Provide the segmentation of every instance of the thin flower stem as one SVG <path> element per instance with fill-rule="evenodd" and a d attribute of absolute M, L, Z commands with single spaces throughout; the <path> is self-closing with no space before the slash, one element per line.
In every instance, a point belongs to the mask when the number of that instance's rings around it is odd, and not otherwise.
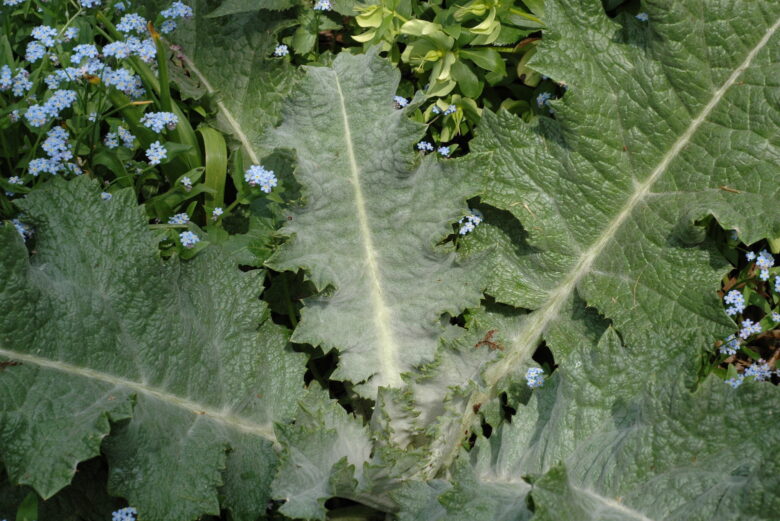
<path fill-rule="evenodd" d="M 394 9 L 392 12 L 392 15 L 400 20 L 404 23 L 408 22 L 409 20 L 395 11 Z"/>
<path fill-rule="evenodd" d="M 77 12 L 68 19 L 65 24 L 61 29 L 58 34 L 58 37 L 62 37 L 62 36 L 72 23 L 75 19 L 77 17 L 83 12 L 83 9 L 79 6 Z"/>

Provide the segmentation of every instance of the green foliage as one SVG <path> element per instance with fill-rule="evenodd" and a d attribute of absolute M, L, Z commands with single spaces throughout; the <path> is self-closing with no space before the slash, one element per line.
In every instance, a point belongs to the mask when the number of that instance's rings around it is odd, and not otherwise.
<path fill-rule="evenodd" d="M 542 14 L 540 2 L 530 2 L 533 6 L 530 12 L 512 2 L 474 0 L 442 8 L 441 3 L 427 4 L 391 1 L 359 6 L 356 23 L 366 31 L 353 36 L 355 40 L 369 46 L 380 44 L 382 49 L 413 67 L 416 73 L 428 73 L 426 94 L 444 96 L 457 87 L 463 95 L 469 98 L 478 98 L 486 83 L 496 85 L 507 77 L 505 61 L 499 52 L 514 53 L 514 47 L 521 39 L 544 26 L 538 16 Z M 401 41 L 405 45 L 402 53 L 399 47 Z"/>
<path fill-rule="evenodd" d="M 145 228 L 143 212 L 134 204 L 132 190 L 121 191 L 110 201 L 100 200 L 98 186 L 84 178 L 68 182 L 51 182 L 31 194 L 24 203 L 27 220 L 35 225 L 35 255 L 30 261 L 18 233 L 10 225 L 3 226 L 2 289 L 3 320 L 0 332 L 3 356 L 21 362 L 4 373 L 2 425 L 3 459 L 11 481 L 30 485 L 45 499 L 71 482 L 76 463 L 104 452 L 109 462 L 108 490 L 126 498 L 151 520 L 189 519 L 226 508 L 238 519 L 253 519 L 264 511 L 276 460 L 273 422 L 290 418 L 301 390 L 302 361 L 286 348 L 286 334 L 269 321 L 265 304 L 257 300 L 260 272 L 242 274 L 213 246 L 188 263 L 158 259 L 155 234 Z M 85 262 L 83 244 L 89 244 L 90 260 Z M 63 344 L 77 349 L 62 351 Z"/>
<path fill-rule="evenodd" d="M 438 319 L 444 311 L 456 316 L 465 306 L 477 306 L 480 294 L 479 267 L 456 262 L 451 248 L 434 248 L 435 243 L 452 232 L 451 223 L 466 214 L 465 200 L 477 190 L 460 163 L 438 164 L 431 156 L 414 166 L 412 148 L 423 130 L 390 103 L 398 82 L 398 72 L 372 53 L 358 56 L 339 54 L 332 68 L 310 68 L 298 94 L 286 106 L 284 122 L 269 135 L 269 145 L 295 149 L 298 166 L 296 173 L 308 205 L 294 212 L 280 232 L 292 237 L 266 264 L 279 271 L 305 268 L 318 291 L 333 286 L 331 294 L 308 301 L 292 340 L 321 347 L 326 351 L 338 347 L 342 361 L 334 377 L 366 385 L 361 394 L 373 399 L 379 386 L 401 387 L 403 373 L 432 358 L 442 329 Z M 322 196 L 329 197 L 327 206 L 320 203 Z M 357 321 L 361 331 L 348 327 Z"/>
<path fill-rule="evenodd" d="M 780 508 L 777 413 L 777 282 L 778 193 L 774 59 L 780 50 L 780 7 L 772 0 L 711 1 L 695 7 L 672 0 L 636 4 L 592 0 L 328 3 L 196 0 L 192 18 L 164 37 L 148 32 L 158 57 L 153 65 L 136 57 L 114 63 L 136 73 L 147 91 L 137 104 L 100 80 L 73 84 L 79 100 L 58 118 L 73 138 L 73 157 L 86 174 L 75 179 L 26 173 L 49 128 L 2 119 L 3 156 L 11 169 L 3 177 L 2 216 L 18 220 L 0 226 L 0 504 L 0 517 L 99 520 L 129 503 L 142 521 L 297 519 L 526 521 L 582 519 L 770 520 Z M 30 67 L 31 93 L 49 100 L 42 78 L 54 64 L 23 59 L 31 28 L 43 23 L 81 26 L 80 43 L 121 40 L 110 5 L 92 11 L 43 3 L 41 14 L 24 6 L 1 8 L 23 28 L 0 38 L 0 57 L 15 68 Z M 179 126 L 156 133 L 140 121 L 151 110 L 177 113 Z M 131 146 L 108 148 L 102 135 L 122 126 L 137 136 Z M 27 110 L 36 99 L 4 91 L 0 111 Z M 162 138 L 168 162 L 151 166 L 141 154 Z M 261 187 L 244 173 L 262 167 L 279 185 Z M 466 156 L 426 155 L 421 138 Z M 735 254 L 742 242 L 762 251 L 760 261 Z M 145 15 L 161 28 L 160 3 L 149 0 Z M 179 225 L 154 222 L 184 210 L 192 219 Z M 62 63 L 75 52 L 72 43 L 57 48 Z M 736 347 L 726 336 L 738 329 L 730 315 L 743 326 Z M 184 244 L 187 231 L 203 239 L 191 249 Z M 724 299 L 745 303 L 725 313 Z"/>
<path fill-rule="evenodd" d="M 523 40 L 543 28 L 543 2 L 486 1 L 474 0 L 464 3 L 390 1 L 357 5 L 358 16 L 354 19 L 362 32 L 353 35 L 352 39 L 363 44 L 365 49 L 377 44 L 413 78 L 413 91 L 423 90 L 427 96 L 444 98 L 439 102 L 442 111 L 452 104 L 457 110 L 455 117 L 442 121 L 441 134 L 434 132 L 437 143 L 446 143 L 462 134 L 467 134 L 479 122 L 482 106 L 503 107 L 518 113 L 528 113 L 530 106 L 525 102 L 518 102 L 517 95 L 530 96 L 530 89 L 515 90 L 510 86 L 517 77 L 533 88 L 540 82 L 529 82 L 523 70 L 518 65 L 530 48 Z M 432 104 L 425 113 L 424 121 L 439 127 Z M 487 86 L 490 92 L 483 92 Z"/>

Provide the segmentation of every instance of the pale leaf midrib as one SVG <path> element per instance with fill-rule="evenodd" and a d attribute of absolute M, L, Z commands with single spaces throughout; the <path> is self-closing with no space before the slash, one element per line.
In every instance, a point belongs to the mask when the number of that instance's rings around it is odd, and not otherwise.
<path fill-rule="evenodd" d="M 250 159 L 253 164 L 260 164 L 259 158 L 254 151 L 250 142 L 240 125 L 223 101 L 217 99 L 217 106 L 219 110 L 223 115 L 246 151 Z M 194 73 L 204 86 L 209 93 L 213 95 L 217 93 L 206 77 L 186 54 L 180 53 L 189 70 Z"/>
<path fill-rule="evenodd" d="M 656 521 L 635 510 L 629 508 L 615 500 L 603 496 L 591 490 L 574 486 L 570 484 L 570 486 L 578 492 L 583 494 L 605 506 L 613 510 L 620 512 L 620 514 L 634 520 L 641 521 Z"/>
<path fill-rule="evenodd" d="M 259 424 L 246 420 L 228 412 L 217 410 L 189 399 L 180 397 L 143 383 L 130 380 L 111 374 L 57 360 L 53 360 L 30 354 L 0 348 L 0 355 L 19 362 L 35 365 L 39 367 L 90 380 L 103 382 L 117 387 L 124 388 L 143 394 L 165 403 L 191 412 L 195 415 L 206 417 L 234 430 L 260 436 L 276 444 L 278 444 L 271 424 Z"/>
<path fill-rule="evenodd" d="M 485 380 L 489 393 L 477 391 L 471 397 L 455 433 L 449 440 L 442 440 L 448 446 L 432 447 L 430 462 L 423 472 L 429 478 L 434 477 L 441 468 L 449 466 L 457 452 L 460 441 L 459 433 L 468 432 L 475 416 L 474 407 L 491 398 L 497 384 L 524 360 L 533 353 L 548 325 L 559 316 L 561 309 L 572 295 L 581 279 L 589 273 L 594 262 L 634 210 L 650 193 L 652 186 L 659 180 L 670 164 L 690 142 L 692 137 L 722 99 L 726 92 L 750 65 L 755 57 L 766 45 L 780 26 L 780 18 L 769 29 L 722 85 L 713 94 L 710 100 L 675 142 L 646 179 L 638 184 L 626 203 L 593 243 L 574 264 L 575 268 L 563 277 L 563 282 L 550 292 L 548 300 L 525 319 L 522 326 L 509 344 L 506 355 L 486 371 Z"/>
<path fill-rule="evenodd" d="M 384 301 L 382 284 L 376 251 L 374 246 L 360 178 L 360 170 L 355 154 L 349 119 L 338 73 L 334 71 L 332 75 L 338 96 L 339 107 L 342 118 L 345 146 L 350 169 L 350 182 L 353 186 L 357 219 L 360 232 L 360 238 L 366 261 L 370 286 L 369 290 L 374 314 L 374 322 L 378 331 L 378 353 L 380 385 L 392 387 L 397 387 L 401 386 L 400 370 L 398 362 L 398 349 L 395 343 L 390 325 L 391 313 Z"/>

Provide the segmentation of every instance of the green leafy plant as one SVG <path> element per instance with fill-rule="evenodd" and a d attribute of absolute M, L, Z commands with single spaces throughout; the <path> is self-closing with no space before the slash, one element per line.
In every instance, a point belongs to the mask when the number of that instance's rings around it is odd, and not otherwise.
<path fill-rule="evenodd" d="M 599 0 L 545 2 L 543 35 L 523 68 L 564 87 L 539 98 L 532 119 L 474 102 L 480 118 L 465 158 L 426 154 L 420 140 L 427 134 L 464 132 L 449 99 L 409 92 L 387 46 L 320 57 L 299 72 L 287 56 L 272 56 L 300 9 L 257 13 L 240 1 L 219 6 L 200 0 L 188 31 L 177 33 L 168 74 L 203 121 L 205 206 L 225 195 L 218 171 L 231 170 L 237 235 L 208 229 L 209 245 L 189 260 L 165 250 L 167 229 L 149 223 L 148 202 L 129 185 L 105 199 L 96 176 L 41 181 L 13 204 L 21 213 L 0 231 L 0 456 L 7 474 L 0 482 L 0 515 L 60 515 L 71 504 L 77 518 L 98 519 L 129 503 L 141 521 L 183 521 L 218 515 L 224 519 L 577 520 L 771 520 L 780 508 L 776 370 L 768 362 L 764 376 L 723 383 L 737 373 L 723 366 L 722 341 L 738 328 L 729 315 L 771 327 L 778 295 L 771 245 L 780 234 L 777 200 L 773 61 L 780 49 L 780 7 L 773 1 L 712 2 L 693 12 L 679 1 L 653 0 L 639 18 L 625 11 L 610 19 Z M 515 20 L 497 4 L 469 2 L 438 7 L 470 28 L 467 45 L 485 46 Z M 361 10 L 364 26 L 403 33 L 402 5 Z M 249 166 L 279 172 L 281 188 L 261 198 L 240 178 Z M 735 246 L 765 241 L 769 248 L 733 271 Z M 755 348 L 754 324 L 741 324 L 749 343 L 740 357 L 769 357 L 777 346 Z M 424 20 L 414 42 L 428 42 L 442 21 Z M 445 54 L 423 66 L 446 71 Z M 272 2 L 260 8 L 295 7 Z"/>
<path fill-rule="evenodd" d="M 421 89 L 429 96 L 439 97 L 442 112 L 450 105 L 456 109 L 454 118 L 443 118 L 441 130 L 433 135 L 437 144 L 446 143 L 460 135 L 467 135 L 480 119 L 482 106 L 502 107 L 518 113 L 527 113 L 531 107 L 526 101 L 520 102 L 516 98 L 530 97 L 531 89 L 511 89 L 512 80 L 521 77 L 531 88 L 538 85 L 539 77 L 528 77 L 519 65 L 528 53 L 527 37 L 542 29 L 543 2 L 484 1 L 475 0 L 465 3 L 430 2 L 426 3 L 394 1 L 355 6 L 358 13 L 354 21 L 364 31 L 351 37 L 367 48 L 378 44 L 395 62 L 399 62 L 413 79 L 415 90 Z M 438 104 L 432 104 L 424 114 L 424 120 L 438 129 L 437 112 L 431 112 Z M 491 92 L 483 93 L 487 85 Z"/>

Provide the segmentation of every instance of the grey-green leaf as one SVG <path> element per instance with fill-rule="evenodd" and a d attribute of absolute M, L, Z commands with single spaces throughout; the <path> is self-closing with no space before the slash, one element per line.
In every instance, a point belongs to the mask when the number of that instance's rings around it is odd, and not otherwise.
<path fill-rule="evenodd" d="M 109 460 L 109 490 L 126 498 L 149 520 L 189 520 L 227 507 L 237 519 L 252 520 L 264 511 L 276 462 L 274 423 L 290 420 L 302 391 L 303 362 L 288 347 L 285 333 L 269 321 L 266 306 L 255 298 L 261 286 L 260 272 L 243 273 L 213 246 L 188 263 L 160 260 L 156 235 L 149 231 L 132 189 L 118 192 L 111 201 L 102 201 L 97 184 L 83 178 L 68 182 L 56 178 L 21 201 L 27 221 L 35 227 L 35 249 L 31 258 L 13 226 L 0 228 L 0 355 L 11 364 L 1 372 L 2 457 L 12 482 L 28 484 L 46 498 L 70 482 L 77 463 L 103 452 Z"/>
<path fill-rule="evenodd" d="M 273 487 L 274 498 L 286 500 L 280 511 L 292 518 L 317 519 L 325 520 L 324 502 L 332 496 L 349 497 L 362 474 L 363 463 L 368 461 L 372 450 L 372 444 L 367 430 L 360 421 L 347 414 L 339 404 L 328 400 L 324 393 L 312 391 L 301 406 L 294 425 L 279 426 L 280 440 L 285 449 Z"/>
<path fill-rule="evenodd" d="M 659 360 L 653 351 L 623 346 L 616 332 L 608 328 L 598 344 L 582 343 L 531 398 L 528 404 L 508 403 L 518 410 L 511 420 L 493 431 L 489 439 L 480 436 L 469 453 L 462 452 L 455 464 L 452 487 L 434 492 L 420 484 L 408 483 L 397 497 L 403 509 L 400 517 L 414 519 L 419 513 L 443 508 L 449 519 L 457 519 L 465 511 L 474 511 L 472 519 L 528 519 L 527 503 L 534 505 L 534 521 L 583 520 L 762 520 L 771 519 L 780 503 L 779 457 L 765 448 L 780 441 L 776 406 L 780 390 L 767 382 L 747 382 L 737 391 L 712 377 L 693 393 L 685 388 L 665 360 Z M 484 502 L 490 497 L 503 497 L 502 501 Z M 525 497 L 530 490 L 532 502 Z"/>
<path fill-rule="evenodd" d="M 216 18 L 207 17 L 211 4 L 205 0 L 198 0 L 194 6 L 195 15 L 192 20 L 182 21 L 174 36 L 175 43 L 181 47 L 175 55 L 182 60 L 182 69 L 174 69 L 174 78 L 180 78 L 179 84 L 184 93 L 198 98 L 207 93 L 215 98 L 217 128 L 234 137 L 245 154 L 247 160 L 258 165 L 265 152 L 259 144 L 267 128 L 278 122 L 282 101 L 290 92 L 296 82 L 296 72 L 287 59 L 272 56 L 277 43 L 276 34 L 295 21 L 284 13 L 269 11 L 233 14 Z"/>
<path fill-rule="evenodd" d="M 340 365 L 334 377 L 364 384 L 360 391 L 373 399 L 378 386 L 399 387 L 402 383 L 401 375 L 419 364 L 432 359 L 442 328 L 438 320 L 443 313 L 458 314 L 464 307 L 478 304 L 480 293 L 479 266 L 460 264 L 451 248 L 435 246 L 453 230 L 452 224 L 466 212 L 465 200 L 476 188 L 459 162 L 439 162 L 428 156 L 417 164 L 413 146 L 423 136 L 424 126 L 411 122 L 403 112 L 395 109 L 392 99 L 399 80 L 399 72 L 373 52 L 363 55 L 339 54 L 332 67 L 310 67 L 296 94 L 286 106 L 282 125 L 269 134 L 269 144 L 294 149 L 298 160 L 297 175 L 307 205 L 295 212 L 282 231 L 291 238 L 267 263 L 276 270 L 306 269 L 315 285 L 322 290 L 331 285 L 333 291 L 307 301 L 292 339 L 340 351 Z"/>
<path fill-rule="evenodd" d="M 643 383 L 639 362 L 650 357 L 633 355 L 621 349 L 615 334 L 609 333 L 604 354 L 626 362 L 620 369 L 613 363 L 599 375 L 595 367 L 580 370 L 588 376 L 576 376 L 574 370 L 565 372 L 530 406 L 538 411 L 538 426 L 531 431 L 521 427 L 511 437 L 518 448 L 531 444 L 517 462 L 517 471 L 533 473 L 548 470 L 543 477 L 535 481 L 532 493 L 538 520 L 579 519 L 590 521 L 612 519 L 663 520 L 771 520 L 780 506 L 779 457 L 765 448 L 779 443 L 777 401 L 780 397 L 777 387 L 767 383 L 749 382 L 736 391 L 712 376 L 693 394 L 671 378 L 661 382 Z M 535 442 L 542 427 L 546 430 L 545 443 Z M 618 374 L 631 365 L 625 376 Z"/>
<path fill-rule="evenodd" d="M 649 350 L 663 345 L 663 355 L 683 361 L 679 376 L 690 383 L 714 342 L 734 330 L 715 292 L 730 267 L 697 221 L 712 217 L 726 229 L 735 229 L 746 243 L 780 235 L 780 214 L 773 209 L 780 191 L 778 180 L 780 150 L 774 136 L 780 113 L 775 97 L 776 54 L 780 51 L 780 4 L 772 1 L 738 2 L 715 0 L 690 10 L 687 3 L 661 0 L 646 3 L 649 23 L 627 16 L 608 19 L 599 0 L 575 2 L 552 0 L 545 4 L 546 34 L 531 65 L 567 87 L 561 99 L 549 103 L 554 117 L 543 116 L 532 126 L 507 113 L 484 113 L 473 150 L 489 153 L 483 201 L 513 214 L 528 236 L 509 237 L 503 224 L 501 268 L 493 271 L 500 277 L 491 284 L 507 302 L 533 311 L 507 347 L 506 355 L 484 373 L 488 386 L 493 387 L 518 368 L 555 329 L 570 322 L 577 298 L 607 317 L 630 346 Z M 439 461 L 446 463 L 455 453 L 453 446 Z"/>

